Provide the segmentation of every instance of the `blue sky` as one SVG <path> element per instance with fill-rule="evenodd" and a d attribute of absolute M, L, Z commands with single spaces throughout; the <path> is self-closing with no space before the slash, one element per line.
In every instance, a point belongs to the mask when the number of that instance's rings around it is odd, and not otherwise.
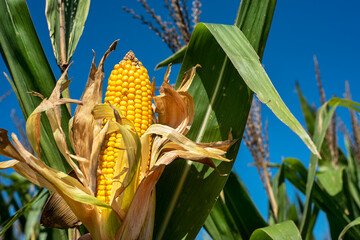
<path fill-rule="evenodd" d="M 299 103 L 295 88 L 295 81 L 298 81 L 308 101 L 319 106 L 319 100 L 312 55 L 317 55 L 327 99 L 334 95 L 341 97 L 344 92 L 344 80 L 349 81 L 354 101 L 360 101 L 360 96 L 355 94 L 360 87 L 357 56 L 360 52 L 360 36 L 359 32 L 360 18 L 358 11 L 360 7 L 360 2 L 355 0 L 337 1 L 333 0 L 325 1 L 316 0 L 294 1 L 278 1 L 263 60 L 265 69 L 281 97 L 298 120 L 304 125 Z M 158 84 L 162 81 L 164 70 L 154 71 L 154 66 L 172 53 L 163 42 L 150 30 L 121 9 L 122 5 L 133 8 L 140 13 L 144 13 L 137 1 L 92 1 L 89 14 L 82 37 L 72 59 L 74 63 L 70 69 L 70 75 L 73 79 L 70 88 L 72 98 L 79 99 L 86 82 L 92 58 L 92 48 L 96 53 L 98 63 L 103 54 L 114 40 L 120 39 L 117 50 L 109 56 L 105 66 L 105 74 L 108 76 L 114 64 L 120 60 L 130 48 L 149 70 L 149 75 L 154 76 Z M 263 117 L 269 121 L 270 161 L 276 163 L 280 163 L 282 158 L 289 157 L 295 157 L 301 159 L 307 167 L 310 152 L 295 134 L 291 132 L 289 128 L 283 124 L 264 106 L 263 111 Z M 235 164 L 236 171 L 247 187 L 255 203 L 263 215 L 267 217 L 267 203 L 264 189 L 255 168 L 247 166 L 253 161 L 246 147 L 242 145 Z M 231 0 L 213 1 L 203 0 L 200 21 L 233 25 L 240 2 Z M 30 12 L 45 52 L 57 77 L 59 73 L 53 54 L 45 17 L 45 1 L 28 1 Z M 14 131 L 14 127 L 10 119 L 10 112 L 13 107 L 20 116 L 20 110 L 16 102 L 15 94 L 11 93 L 0 105 L 3 114 L 0 121 L 1 127 Z M 166 12 L 162 5 L 162 1 L 149 0 L 149 4 L 166 19 Z M 317 226 L 317 236 L 326 236 L 328 230 L 323 217 Z M 11 88 L 4 77 L 0 76 L 1 82 L 0 96 Z M 349 124 L 347 112 L 343 110 L 338 113 L 344 117 L 345 123 Z M 2 60 L 0 60 L 0 72 L 8 72 Z M 176 75 L 173 70 L 172 81 L 176 80 Z"/>

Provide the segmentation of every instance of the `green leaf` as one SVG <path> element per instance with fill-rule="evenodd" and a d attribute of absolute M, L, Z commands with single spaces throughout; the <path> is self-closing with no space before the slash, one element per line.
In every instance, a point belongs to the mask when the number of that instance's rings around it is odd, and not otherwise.
<path fill-rule="evenodd" d="M 32 201 L 30 201 L 20 209 L 9 219 L 6 222 L 2 227 L 2 228 L 0 231 L 0 236 L 2 236 L 13 224 L 17 219 L 23 215 L 25 211 L 29 209 L 34 203 L 34 202 L 43 197 L 47 194 L 47 191 L 43 190 L 39 190 L 35 197 L 30 200 Z"/>
<path fill-rule="evenodd" d="M 251 236 L 250 240 L 301 240 L 301 237 L 299 232 L 295 224 L 291 221 L 288 221 L 270 226 L 256 230 Z"/>
<path fill-rule="evenodd" d="M 165 67 L 169 65 L 170 64 L 176 64 L 181 63 L 185 55 L 185 53 L 187 50 L 187 46 L 185 46 L 183 47 L 175 53 L 166 59 L 156 65 L 155 70 L 157 70 L 163 67 Z"/>
<path fill-rule="evenodd" d="M 316 175 L 319 180 L 319 181 L 324 187 L 329 194 L 329 195 L 334 196 L 341 192 L 343 189 L 343 175 L 344 167 L 341 167 L 337 169 L 329 169 L 326 171 L 320 172 L 316 174 Z"/>
<path fill-rule="evenodd" d="M 244 239 L 248 239 L 253 231 L 258 228 L 264 227 L 268 225 L 261 215 L 253 202 L 250 197 L 245 187 L 238 177 L 234 172 L 231 172 L 226 184 L 223 190 L 226 205 L 230 211 L 241 234 Z"/>
<path fill-rule="evenodd" d="M 237 71 L 228 59 L 224 51 L 208 29 L 205 24 L 198 24 L 194 31 L 184 58 L 177 83 L 179 84 L 185 71 L 199 63 L 202 67 L 197 72 L 189 92 L 193 96 L 195 103 L 195 118 L 187 137 L 197 142 L 208 142 L 227 139 L 230 131 L 235 139 L 241 140 L 251 104 L 252 93 L 247 87 Z M 204 223 L 225 183 L 227 178 L 219 175 L 211 169 L 201 164 L 195 164 L 182 160 L 178 160 L 166 168 L 157 185 L 157 203 L 154 235 L 154 239 L 194 239 Z M 247 16 L 236 25 L 246 28 L 246 36 L 252 37 L 251 43 L 258 43 L 257 37 L 262 39 L 260 45 L 255 46 L 260 55 L 265 47 L 265 41 L 269 31 L 276 1 L 268 0 L 249 1 L 243 0 L 237 16 Z M 230 173 L 234 160 L 230 163 L 222 163 L 216 162 L 221 173 Z M 228 152 L 226 156 L 229 159 L 235 159 L 238 151 L 240 140 Z M 240 39 L 228 39 L 232 41 L 237 41 Z M 247 44 L 245 48 L 251 48 Z"/>
<path fill-rule="evenodd" d="M 316 173 L 316 169 L 318 164 L 318 156 L 312 153 L 310 159 L 309 172 L 307 177 L 306 188 L 306 199 L 304 209 L 303 216 L 300 228 L 303 237 L 305 236 L 309 222 L 310 218 L 309 219 L 311 208 L 311 195 L 314 183 Z M 336 105 L 328 111 L 328 107 L 326 103 L 318 110 L 315 123 L 315 130 L 313 139 L 318 149 L 320 149 L 324 140 L 325 134 L 331 119 L 335 111 Z"/>
<path fill-rule="evenodd" d="M 205 228 L 211 236 L 215 239 L 223 233 L 222 229 L 227 229 L 221 225 L 226 223 L 225 219 L 230 219 L 228 223 L 231 227 L 235 222 L 235 228 L 240 234 L 243 239 L 249 239 L 252 232 L 258 228 L 267 226 L 267 224 L 257 209 L 250 197 L 243 184 L 233 171 L 231 172 L 223 191 L 224 194 L 225 204 L 221 198 L 218 199 L 205 223 Z M 220 226 L 218 230 L 215 224 L 216 223 Z M 213 214 L 214 210 L 216 213 Z"/>
<path fill-rule="evenodd" d="M 348 215 L 348 210 L 345 210 L 342 203 L 337 199 L 330 196 L 325 189 L 322 189 L 320 185 L 315 180 L 312 193 L 312 200 L 315 204 L 315 205 L 326 213 L 329 222 L 331 235 L 333 239 L 337 237 L 343 228 L 351 221 Z M 302 163 L 302 162 L 297 159 L 291 158 L 287 158 L 283 160 L 285 172 L 285 177 L 298 189 L 305 194 L 308 175 L 308 171 L 307 170 Z M 355 238 L 360 237 L 360 232 L 353 232 L 352 230 L 351 235 Z M 309 216 L 309 224 L 308 231 L 311 227 L 312 221 Z"/>
<path fill-rule="evenodd" d="M 302 111 L 309 134 L 313 135 L 314 131 L 314 127 L 316 114 L 316 109 L 312 108 L 306 100 L 301 91 L 300 87 L 298 83 L 296 83 L 296 89 L 299 99 Z"/>
<path fill-rule="evenodd" d="M 304 142 L 313 153 L 319 156 L 319 154 L 313 142 L 301 125 L 291 113 L 282 100 L 275 89 L 262 66 L 256 53 L 250 46 L 250 45 L 246 38 L 241 31 L 234 26 L 230 26 L 213 24 L 204 24 L 204 25 L 214 37 L 225 52 L 236 69 L 249 88 L 254 92 L 255 92 L 260 101 L 268 106 L 278 118 L 291 128 Z M 202 28 L 202 25 L 197 26 Z"/>
<path fill-rule="evenodd" d="M 277 203 L 278 211 L 277 216 L 277 220 L 275 220 L 273 211 L 270 207 L 270 202 L 269 205 L 269 211 L 271 214 L 270 219 L 269 221 L 270 225 L 275 223 L 282 222 L 287 220 L 288 202 L 285 183 L 284 168 L 285 167 L 281 166 L 280 169 L 271 181 L 271 184 L 276 203 Z"/>
<path fill-rule="evenodd" d="M 10 72 L 12 79 L 8 78 L 8 80 L 12 86 L 17 97 L 25 119 L 27 119 L 31 113 L 38 105 L 41 101 L 41 99 L 28 93 L 34 91 L 40 93 L 46 97 L 49 97 L 55 85 L 56 81 L 36 33 L 25 0 L 16 0 L 12 1 L 0 0 L 0 50 L 5 63 Z M 64 161 L 59 151 L 56 150 L 56 144 L 53 138 L 51 128 L 45 115 L 42 119 L 41 139 L 40 143 L 42 152 L 42 159 L 52 167 L 62 171 L 69 170 L 67 163 Z M 63 129 L 67 132 L 67 126 L 70 116 L 66 111 L 62 111 L 62 118 Z"/>
<path fill-rule="evenodd" d="M 79 40 L 82 34 L 86 19 L 88 15 L 90 4 L 90 0 L 61 0 L 59 5 L 57 0 L 46 0 L 46 16 L 49 28 L 51 41 L 53 46 L 55 57 L 59 66 L 65 65 L 69 64 L 69 62 L 75 50 Z M 64 33 L 61 33 L 61 26 L 64 26 Z M 61 36 L 63 36 L 63 41 L 61 44 Z M 62 57 L 62 50 L 64 55 Z M 64 60 L 65 62 L 61 61 Z"/>
<path fill-rule="evenodd" d="M 46 202 L 49 195 L 48 191 L 44 191 L 44 192 L 45 193 L 40 196 L 39 196 L 38 200 L 34 202 L 28 211 L 28 213 L 26 219 L 26 223 L 24 229 L 25 240 L 32 239 L 31 236 L 37 236 L 36 231 L 40 231 L 39 217 Z"/>
<path fill-rule="evenodd" d="M 358 225 L 360 225 L 360 217 L 357 218 L 350 223 L 343 229 L 338 238 L 340 240 L 342 240 L 346 232 L 352 227 Z"/>
<path fill-rule="evenodd" d="M 206 221 L 204 226 L 206 230 L 213 239 L 219 239 L 226 240 L 224 239 L 235 240 L 240 240 L 244 238 L 241 236 L 234 220 L 231 213 L 221 198 L 218 198 L 209 216 Z"/>

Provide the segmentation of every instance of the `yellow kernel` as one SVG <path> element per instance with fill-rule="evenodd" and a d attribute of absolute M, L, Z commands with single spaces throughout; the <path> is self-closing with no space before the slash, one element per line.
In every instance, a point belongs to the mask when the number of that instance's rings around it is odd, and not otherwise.
<path fill-rule="evenodd" d="M 131 100 L 135 99 L 135 95 L 132 93 L 130 93 L 126 96 Z"/>
<path fill-rule="evenodd" d="M 97 196 L 98 199 L 104 202 L 105 202 L 105 197 L 104 196 Z M 99 195 L 99 193 L 97 194 Z"/>
<path fill-rule="evenodd" d="M 115 176 L 113 174 L 105 174 L 105 178 L 111 179 Z"/>
<path fill-rule="evenodd" d="M 105 196 L 105 191 L 103 190 L 101 190 L 97 192 L 98 197 L 100 195 L 101 196 Z"/>
<path fill-rule="evenodd" d="M 98 183 L 98 185 L 105 185 L 105 181 L 107 180 L 99 180 Z"/>
<path fill-rule="evenodd" d="M 115 163 L 113 162 L 108 162 L 106 165 L 106 167 L 111 168 L 115 166 Z"/>

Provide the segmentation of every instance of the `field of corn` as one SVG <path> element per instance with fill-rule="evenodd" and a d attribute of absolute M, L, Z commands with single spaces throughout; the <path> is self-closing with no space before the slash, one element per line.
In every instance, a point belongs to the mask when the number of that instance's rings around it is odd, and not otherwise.
<path fill-rule="evenodd" d="M 243 0 L 233 5 L 239 8 L 233 25 L 218 23 L 205 23 L 201 21 L 201 7 L 206 1 L 162 0 L 167 16 L 158 15 L 150 0 L 125 1 L 118 13 L 134 18 L 138 24 L 113 21 L 113 38 L 105 42 L 97 41 L 96 51 L 82 47 L 81 43 L 94 36 L 84 34 L 92 5 L 91 0 L 46 0 L 45 15 L 32 19 L 26 0 L 0 0 L 0 52 L 7 68 L 2 79 L 9 82 L 12 89 L 0 97 L 0 102 L 11 94 L 15 94 L 23 116 L 11 113 L 15 134 L 0 126 L 0 190 L 0 239 L 67 239 L 71 240 L 152 239 L 272 239 L 276 240 L 301 239 L 306 240 L 319 239 L 314 229 L 320 214 L 324 214 L 329 231 L 326 239 L 360 239 L 360 126 L 358 120 L 360 104 L 352 101 L 349 83 L 343 98 L 335 97 L 326 99 L 318 61 L 314 55 L 314 63 L 321 105 L 318 109 L 307 102 L 298 83 L 296 89 L 306 126 L 302 126 L 282 100 L 261 63 L 276 8 L 277 0 Z M 286 157 L 277 165 L 270 161 L 268 124 L 262 117 L 262 107 L 267 108 L 300 139 L 311 155 L 308 165 L 296 158 Z M 249 149 L 256 169 L 268 202 L 268 217 L 261 214 L 240 178 L 234 171 L 241 142 Z M 136 30 L 145 27 L 154 32 L 154 37 L 168 47 L 173 54 L 160 62 L 142 61 L 143 53 L 134 49 L 152 48 L 145 38 L 142 46 L 131 46 L 132 39 L 143 37 Z M 39 39 L 35 19 L 48 26 L 47 39 Z M 337 114 L 336 109 L 341 107 L 350 113 L 350 124 L 346 125 Z M 75 59 L 77 51 L 87 51 L 89 59 Z M 103 25 L 102 16 L 98 16 L 96 25 L 100 33 Z M 50 44 L 54 55 L 45 54 L 44 48 Z M 338 133 L 345 137 L 344 147 L 340 147 Z M 150 69 L 159 70 L 154 78 Z"/>

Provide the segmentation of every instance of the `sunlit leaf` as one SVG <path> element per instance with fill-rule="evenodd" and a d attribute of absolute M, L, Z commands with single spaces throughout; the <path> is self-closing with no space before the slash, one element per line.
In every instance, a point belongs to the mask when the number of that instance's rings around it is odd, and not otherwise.
<path fill-rule="evenodd" d="M 287 221 L 281 223 L 270 226 L 256 230 L 251 236 L 250 240 L 300 240 L 302 239 L 300 235 L 299 231 L 295 225 L 292 221 Z"/>
<path fill-rule="evenodd" d="M 185 46 L 169 57 L 158 64 L 157 65 L 155 68 L 155 70 L 157 70 L 163 67 L 167 67 L 170 64 L 174 64 L 181 63 L 185 55 L 186 49 L 187 51 L 187 46 Z"/>
<path fill-rule="evenodd" d="M 195 105 L 195 118 L 187 137 L 196 142 L 210 142 L 228 139 L 230 129 L 234 139 L 241 139 L 246 122 L 252 99 L 252 93 L 241 79 L 238 72 L 233 66 L 222 49 L 212 35 L 206 28 L 204 23 L 195 28 L 183 61 L 177 83 L 179 85 L 185 72 L 198 64 L 201 65 L 189 90 L 194 99 Z M 180 239 L 184 238 L 194 239 L 207 217 L 226 181 L 226 177 L 221 177 L 213 170 L 200 164 L 195 164 L 184 161 L 176 161 L 166 168 L 157 186 L 157 203 L 154 235 L 154 239 Z M 241 2 L 236 22 L 236 26 L 246 30 L 245 34 L 261 57 L 264 50 L 276 2 L 272 0 L 246 1 Z M 217 163 L 220 173 L 229 173 L 234 162 L 229 163 Z M 226 158 L 235 159 L 239 146 L 237 142 L 228 152 Z"/>

